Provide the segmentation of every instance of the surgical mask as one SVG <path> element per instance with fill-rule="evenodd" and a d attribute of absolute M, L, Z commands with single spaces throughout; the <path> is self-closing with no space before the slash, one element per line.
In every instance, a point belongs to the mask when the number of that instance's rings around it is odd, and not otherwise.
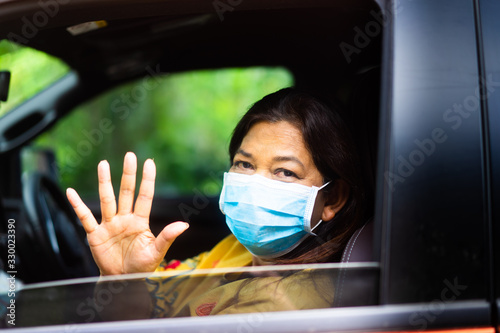
<path fill-rule="evenodd" d="M 281 256 L 291 251 L 310 235 L 315 235 L 311 226 L 311 220 L 318 191 L 325 187 L 329 182 L 320 187 L 313 186 L 311 187 L 295 183 L 288 183 L 269 179 L 260 175 L 248 175 L 230 172 L 224 174 L 224 182 L 219 203 L 221 210 L 226 216 L 226 222 L 231 231 L 241 244 L 245 246 L 252 254 L 264 258 L 273 258 Z"/>

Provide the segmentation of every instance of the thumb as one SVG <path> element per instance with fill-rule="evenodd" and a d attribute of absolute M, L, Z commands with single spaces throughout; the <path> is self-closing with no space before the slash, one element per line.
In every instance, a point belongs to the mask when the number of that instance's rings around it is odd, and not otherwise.
<path fill-rule="evenodd" d="M 177 221 L 167 225 L 160 233 L 157 237 L 155 243 L 156 248 L 159 254 L 163 257 L 166 253 L 171 245 L 179 235 L 183 233 L 189 226 L 189 224 L 185 222 L 181 222 Z"/>

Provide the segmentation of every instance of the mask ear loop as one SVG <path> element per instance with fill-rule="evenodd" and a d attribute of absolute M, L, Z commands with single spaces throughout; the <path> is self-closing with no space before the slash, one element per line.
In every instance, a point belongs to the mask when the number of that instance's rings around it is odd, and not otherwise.
<path fill-rule="evenodd" d="M 317 237 L 318 236 L 315 232 L 314 234 L 314 231 L 323 221 L 321 218 L 316 225 L 312 228 L 311 229 L 310 234 Z"/>
<path fill-rule="evenodd" d="M 310 230 L 310 234 L 317 237 L 317 235 L 314 231 L 323 221 L 321 218 L 316 225 L 312 228 Z M 318 189 L 317 193 L 330 184 L 333 181 L 328 181 L 328 182 L 324 184 Z M 316 195 L 316 197 L 315 200 L 317 197 Z"/>

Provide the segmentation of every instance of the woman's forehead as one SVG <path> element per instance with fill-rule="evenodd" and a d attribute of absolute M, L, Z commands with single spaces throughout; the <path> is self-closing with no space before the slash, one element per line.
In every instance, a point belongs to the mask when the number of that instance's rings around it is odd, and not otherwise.
<path fill-rule="evenodd" d="M 249 130 L 245 136 L 243 140 L 250 138 L 257 138 L 261 140 L 278 140 L 282 139 L 287 140 L 293 139 L 293 140 L 302 142 L 303 138 L 302 134 L 299 128 L 289 122 L 285 121 L 271 122 L 262 121 L 253 125 Z"/>
<path fill-rule="evenodd" d="M 260 122 L 252 126 L 244 138 L 238 152 L 241 153 L 253 155 L 294 156 L 299 159 L 304 163 L 304 160 L 312 160 L 310 153 L 306 147 L 302 133 L 297 127 L 286 121 L 274 122 L 276 123 L 264 122 Z"/>

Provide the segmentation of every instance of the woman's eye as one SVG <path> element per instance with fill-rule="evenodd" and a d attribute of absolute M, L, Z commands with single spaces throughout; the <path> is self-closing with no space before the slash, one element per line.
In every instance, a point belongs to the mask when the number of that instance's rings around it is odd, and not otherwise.
<path fill-rule="evenodd" d="M 277 174 L 289 178 L 287 177 L 291 177 L 298 178 L 298 176 L 293 172 L 289 170 L 283 169 L 277 171 Z"/>
<path fill-rule="evenodd" d="M 241 165 L 243 168 L 247 169 L 252 167 L 250 163 L 246 162 L 242 162 Z"/>
<path fill-rule="evenodd" d="M 234 163 L 235 166 L 239 168 L 245 169 L 249 169 L 253 167 L 252 166 L 249 162 L 242 161 L 238 161 Z"/>

